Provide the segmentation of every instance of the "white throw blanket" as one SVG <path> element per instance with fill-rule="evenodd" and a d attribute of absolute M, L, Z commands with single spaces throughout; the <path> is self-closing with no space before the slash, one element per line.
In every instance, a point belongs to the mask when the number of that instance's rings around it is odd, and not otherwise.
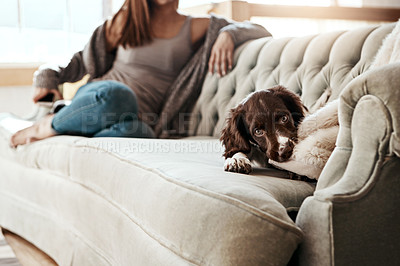
<path fill-rule="evenodd" d="M 277 167 L 313 179 L 318 179 L 323 169 L 335 147 L 336 139 L 339 131 L 338 110 L 339 101 L 338 99 L 324 105 L 319 102 L 316 103 L 317 106 L 324 106 L 306 117 L 299 126 L 298 131 L 298 142 L 294 148 L 292 156 L 288 162 L 279 163 L 271 160 L 268 162 Z M 400 19 L 391 33 L 386 37 L 375 58 L 369 70 L 388 64 L 400 61 Z M 328 89 L 321 97 L 322 101 L 327 101 L 330 94 L 330 89 Z"/>

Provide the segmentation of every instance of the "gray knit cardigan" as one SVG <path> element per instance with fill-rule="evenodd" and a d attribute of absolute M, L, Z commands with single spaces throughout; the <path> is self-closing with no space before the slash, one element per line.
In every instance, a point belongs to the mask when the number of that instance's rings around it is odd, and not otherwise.
<path fill-rule="evenodd" d="M 182 114 L 190 113 L 201 91 L 203 81 L 208 71 L 208 62 L 212 47 L 219 33 L 226 31 L 230 33 L 236 47 L 248 40 L 272 35 L 261 26 L 247 22 L 240 23 L 234 22 L 230 22 L 223 18 L 212 15 L 204 43 L 202 45 L 182 70 L 169 89 L 161 112 L 158 121 L 155 125 L 154 129 L 158 137 L 163 138 L 182 137 L 187 135 L 186 123 L 181 122 Z M 91 37 L 89 42 L 82 51 L 75 53 L 68 65 L 66 67 L 50 68 L 42 67 L 35 73 L 34 80 L 34 86 L 44 88 L 53 89 L 57 89 L 59 85 L 65 82 L 75 82 L 83 78 L 84 75 L 90 74 L 90 80 L 98 78 L 102 76 L 110 70 L 116 57 L 116 53 L 107 53 L 106 49 L 105 30 L 105 24 L 103 24 L 96 29 Z"/>

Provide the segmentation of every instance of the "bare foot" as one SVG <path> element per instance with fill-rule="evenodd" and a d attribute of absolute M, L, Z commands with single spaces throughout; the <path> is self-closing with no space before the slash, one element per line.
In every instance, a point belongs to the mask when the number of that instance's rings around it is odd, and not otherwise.
<path fill-rule="evenodd" d="M 52 129 L 51 124 L 54 115 L 48 115 L 33 125 L 17 132 L 12 136 L 10 142 L 11 142 L 11 146 L 15 148 L 19 145 L 27 144 L 36 141 L 40 140 L 56 135 L 56 132 Z"/>

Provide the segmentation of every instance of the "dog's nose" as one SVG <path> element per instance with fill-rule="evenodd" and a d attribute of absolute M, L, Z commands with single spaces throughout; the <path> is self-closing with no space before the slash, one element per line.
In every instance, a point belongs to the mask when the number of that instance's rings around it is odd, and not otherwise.
<path fill-rule="evenodd" d="M 278 153 L 279 155 L 279 162 L 283 162 L 287 161 L 291 157 L 293 150 L 294 145 L 293 144 L 291 141 L 288 141 L 286 144 L 282 145 L 280 145 Z"/>

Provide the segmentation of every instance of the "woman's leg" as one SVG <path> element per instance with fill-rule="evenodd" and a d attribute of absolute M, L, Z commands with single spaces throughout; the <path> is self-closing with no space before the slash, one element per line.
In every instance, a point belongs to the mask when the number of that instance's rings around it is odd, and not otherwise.
<path fill-rule="evenodd" d="M 142 138 L 155 138 L 155 134 L 152 128 L 145 123 L 137 119 L 126 119 L 109 127 L 95 134 L 93 137 L 121 137 Z"/>
<path fill-rule="evenodd" d="M 121 83 L 113 81 L 100 81 L 87 84 L 79 89 L 71 104 L 63 108 L 55 116 L 52 123 L 53 129 L 59 134 L 66 134 L 101 137 L 145 137 L 154 136 L 150 127 L 138 119 L 137 114 L 138 110 L 136 98 L 134 94 L 130 88 Z"/>
<path fill-rule="evenodd" d="M 135 95 L 130 88 L 118 82 L 112 81 L 100 81 L 90 83 L 83 86 L 79 89 L 71 104 L 63 108 L 55 115 L 46 116 L 45 118 L 34 125 L 18 132 L 12 136 L 11 141 L 12 146 L 23 144 L 53 136 L 57 134 L 70 134 L 86 136 L 93 136 L 99 133 L 98 136 L 129 137 L 153 137 L 154 134 L 150 127 L 137 119 L 137 104 Z"/>
<path fill-rule="evenodd" d="M 30 127 L 24 129 L 17 132 L 12 136 L 10 140 L 10 145 L 13 147 L 17 147 L 15 146 L 26 144 L 53 136 L 57 134 L 52 128 L 51 125 L 54 115 L 47 115 L 39 121 Z"/>

